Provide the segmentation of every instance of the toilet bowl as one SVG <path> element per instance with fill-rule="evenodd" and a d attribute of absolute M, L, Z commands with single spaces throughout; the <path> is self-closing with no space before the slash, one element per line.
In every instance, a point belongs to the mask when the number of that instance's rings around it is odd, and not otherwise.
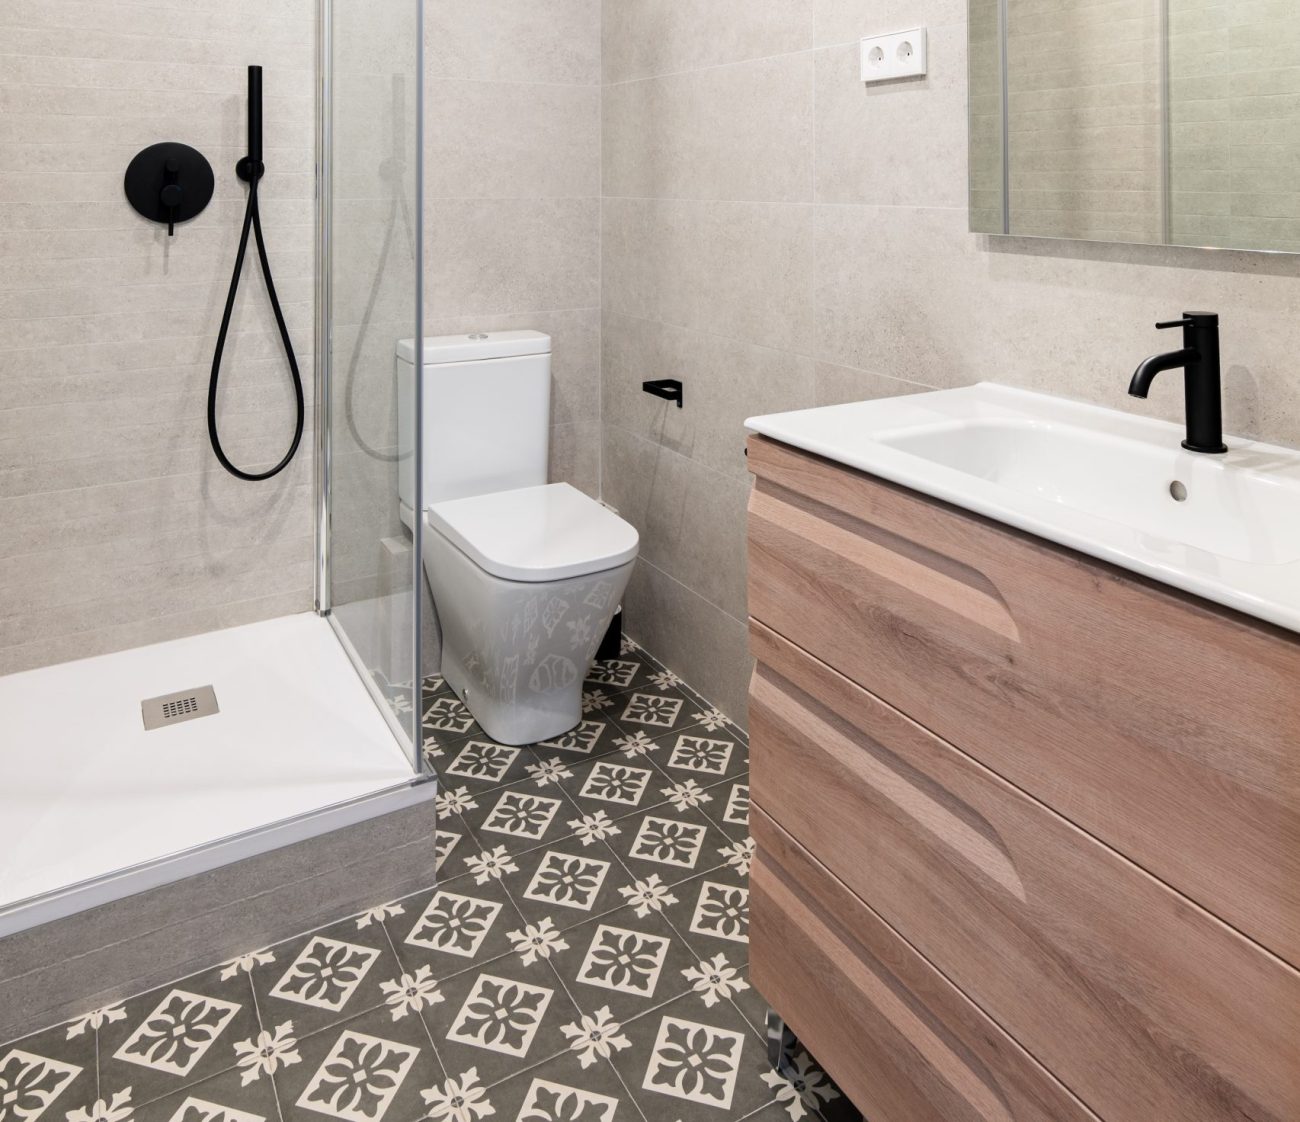
<path fill-rule="evenodd" d="M 423 523 L 424 564 L 443 631 L 442 674 L 487 734 L 500 743 L 515 745 L 555 738 L 580 723 L 583 681 L 630 578 L 638 546 L 637 531 L 610 511 L 567 484 L 559 483 L 440 503 L 426 510 Z"/>
<path fill-rule="evenodd" d="M 631 575 L 638 548 L 637 531 L 608 508 L 566 483 L 547 483 L 550 423 L 550 338 L 536 331 L 514 331 L 425 339 L 419 349 L 412 339 L 397 344 L 399 399 L 412 402 L 418 349 L 422 406 L 420 486 L 417 490 L 413 456 L 403 457 L 398 472 L 398 509 L 404 523 L 421 536 L 424 568 L 442 633 L 441 673 L 489 737 L 508 745 L 528 744 L 557 737 L 581 722 L 582 685 Z M 410 417 L 399 416 L 400 447 L 413 448 L 416 428 Z"/>

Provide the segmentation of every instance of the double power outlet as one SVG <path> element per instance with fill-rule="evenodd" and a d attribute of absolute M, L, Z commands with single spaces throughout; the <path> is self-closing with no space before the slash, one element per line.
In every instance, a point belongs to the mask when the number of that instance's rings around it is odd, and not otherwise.
<path fill-rule="evenodd" d="M 861 61 L 862 81 L 868 83 L 886 81 L 902 78 L 924 76 L 927 72 L 927 35 L 925 27 L 890 34 L 865 38 L 861 41 Z"/>

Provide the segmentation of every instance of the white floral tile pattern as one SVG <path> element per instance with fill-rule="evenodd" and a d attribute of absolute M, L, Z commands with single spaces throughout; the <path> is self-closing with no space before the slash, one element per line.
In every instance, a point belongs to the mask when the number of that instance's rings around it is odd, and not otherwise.
<path fill-rule="evenodd" d="M 611 1096 L 534 1078 L 517 1118 L 517 1122 L 613 1122 L 618 1100 Z"/>
<path fill-rule="evenodd" d="M 651 770 L 607 761 L 599 761 L 591 769 L 578 795 L 584 797 L 631 806 L 639 804 L 654 774 Z"/>
<path fill-rule="evenodd" d="M 0 1122 L 36 1122 L 80 1073 L 82 1067 L 14 1048 L 0 1055 Z"/>
<path fill-rule="evenodd" d="M 475 726 L 474 718 L 460 700 L 453 696 L 445 695 L 434 698 L 426 707 L 423 719 L 423 726 L 430 731 L 457 734 L 469 733 Z"/>
<path fill-rule="evenodd" d="M 747 827 L 750 803 L 749 796 L 749 786 L 745 784 L 734 784 L 731 788 L 723 818 L 724 823 L 738 826 Z"/>
<path fill-rule="evenodd" d="M 707 834 L 707 827 L 701 824 L 651 816 L 643 819 L 630 851 L 632 857 L 684 868 L 694 868 Z"/>
<path fill-rule="evenodd" d="M 852 1108 L 806 1053 L 790 1050 L 779 1072 L 766 1070 L 762 999 L 749 986 L 746 961 L 749 867 L 747 745 L 741 732 L 630 642 L 618 660 L 596 664 L 584 685 L 590 712 L 576 728 L 543 748 L 500 745 L 488 740 L 442 680 L 426 680 L 424 704 L 433 767 L 439 774 L 438 884 L 410 897 L 382 902 L 280 945 L 252 949 L 151 994 L 94 1010 L 34 1038 L 0 1048 L 0 1122 L 608 1122 L 741 1122 L 852 1122 Z M 556 629 L 583 622 L 581 606 L 553 604 Z M 573 665 L 546 671 L 579 674 Z"/>
<path fill-rule="evenodd" d="M 481 973 L 447 1033 L 447 1039 L 476 1047 L 517 1057 L 526 1057 L 554 993 L 552 989 Z"/>
<path fill-rule="evenodd" d="M 406 943 L 465 958 L 475 958 L 504 905 L 497 902 L 440 890 L 435 894 L 406 938 Z"/>
<path fill-rule="evenodd" d="M 452 762 L 442 769 L 445 773 L 461 777 L 495 782 L 500 781 L 520 754 L 520 749 L 496 744 L 489 741 L 469 740 L 460 749 Z"/>
<path fill-rule="evenodd" d="M 726 1109 L 731 1106 L 745 1040 L 740 1032 L 665 1016 L 662 1020 L 642 1085 L 644 1089 L 693 1102 Z"/>
<path fill-rule="evenodd" d="M 375 1122 L 383 1116 L 415 1060 L 418 1050 L 408 1045 L 348 1030 L 342 1033 L 298 1099 L 296 1106 L 321 1114 L 351 1122 Z"/>
<path fill-rule="evenodd" d="M 602 720 L 584 720 L 573 730 L 554 739 L 541 741 L 540 747 L 564 751 L 591 755 L 607 726 Z"/>
<path fill-rule="evenodd" d="M 427 1107 L 424 1117 L 440 1122 L 477 1122 L 496 1113 L 485 1088 L 480 1083 L 477 1068 L 472 1067 L 460 1075 L 449 1079 L 443 1083 L 421 1091 L 421 1096 Z"/>
<path fill-rule="evenodd" d="M 187 1075 L 209 1050 L 241 1007 L 239 1004 L 174 988 L 161 1001 L 114 1054 L 114 1058 L 177 1076 Z"/>
<path fill-rule="evenodd" d="M 170 1117 L 167 1122 L 267 1122 L 262 1115 L 207 1101 L 195 1096 L 187 1096 Z"/>
<path fill-rule="evenodd" d="M 633 692 L 630 697 L 619 719 L 658 728 L 671 728 L 677 720 L 685 703 L 681 698 L 637 692 Z"/>
<path fill-rule="evenodd" d="M 611 660 L 596 663 L 588 674 L 586 680 L 591 683 L 602 684 L 618 688 L 626 688 L 631 685 L 640 666 L 638 662 L 621 660 Z"/>
<path fill-rule="evenodd" d="M 721 776 L 725 774 L 735 745 L 732 741 L 710 739 L 698 736 L 681 735 L 667 762 L 667 767 Z"/>
<path fill-rule="evenodd" d="M 521 791 L 508 790 L 500 798 L 482 825 L 482 829 L 496 833 L 538 841 L 545 834 L 556 814 L 564 804 L 561 799 L 532 794 Z"/>
<path fill-rule="evenodd" d="M 558 851 L 548 851 L 522 895 L 527 899 L 587 911 L 591 909 L 611 866 L 609 861 L 562 853 Z"/>
<path fill-rule="evenodd" d="M 749 920 L 749 891 L 745 888 L 706 880 L 701 886 L 695 910 L 689 929 L 692 933 L 710 935 L 737 942 L 747 943 Z"/>
<path fill-rule="evenodd" d="M 670 944 L 669 938 L 603 924 L 597 929 L 576 977 L 576 981 L 625 993 L 647 996 L 654 994 Z"/>
<path fill-rule="evenodd" d="M 381 953 L 376 948 L 316 936 L 306 946 L 270 991 L 270 996 L 333 1012 L 341 1012 Z"/>

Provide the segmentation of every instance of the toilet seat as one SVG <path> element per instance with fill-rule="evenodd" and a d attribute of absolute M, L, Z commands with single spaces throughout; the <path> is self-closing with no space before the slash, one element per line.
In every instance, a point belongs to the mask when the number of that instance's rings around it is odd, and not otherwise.
<path fill-rule="evenodd" d="M 457 547 L 481 569 L 499 579 L 528 583 L 543 583 L 590 575 L 622 566 L 636 558 L 639 542 L 637 531 L 616 514 L 565 482 L 444 501 L 427 508 L 427 525 Z"/>

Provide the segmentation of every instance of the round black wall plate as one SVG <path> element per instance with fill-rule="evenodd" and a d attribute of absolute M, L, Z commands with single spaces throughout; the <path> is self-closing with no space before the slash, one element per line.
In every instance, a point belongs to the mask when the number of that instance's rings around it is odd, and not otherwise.
<path fill-rule="evenodd" d="M 214 190 L 214 174 L 209 161 L 196 149 L 178 142 L 163 142 L 145 148 L 131 160 L 124 177 L 124 190 L 127 199 L 135 210 L 147 219 L 164 224 L 185 222 L 199 215 L 211 200 Z M 175 198 L 174 206 L 169 207 L 164 196 L 165 188 L 168 198 Z"/>

